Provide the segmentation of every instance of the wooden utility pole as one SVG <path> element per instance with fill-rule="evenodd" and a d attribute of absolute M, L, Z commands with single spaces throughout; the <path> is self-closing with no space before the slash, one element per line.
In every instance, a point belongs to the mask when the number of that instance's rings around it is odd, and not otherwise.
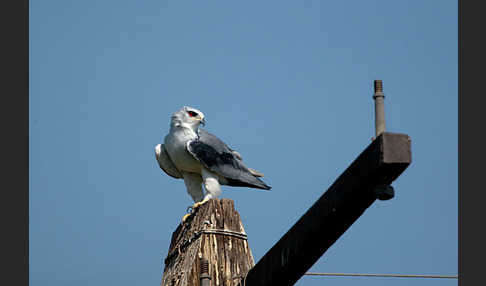
<path fill-rule="evenodd" d="M 214 199 L 197 209 L 184 225 L 180 225 L 173 234 L 168 256 L 165 261 L 165 267 L 161 286 L 193 285 L 210 286 L 248 286 L 293 285 L 364 212 L 376 199 L 385 200 L 393 198 L 394 190 L 390 185 L 411 164 L 411 138 L 405 134 L 386 132 L 385 126 L 382 81 L 375 81 L 375 116 L 376 137 L 324 193 L 291 228 L 255 265 L 239 215 L 234 209 L 233 201 L 226 199 Z"/>
<path fill-rule="evenodd" d="M 236 286 L 246 274 L 250 268 L 254 266 L 254 260 L 249 247 L 246 234 L 238 212 L 234 209 L 234 202 L 229 199 L 212 199 L 194 211 L 184 224 L 179 225 L 173 234 L 167 258 L 165 260 L 165 267 L 162 279 L 161 286 L 214 286 L 219 285 Z"/>

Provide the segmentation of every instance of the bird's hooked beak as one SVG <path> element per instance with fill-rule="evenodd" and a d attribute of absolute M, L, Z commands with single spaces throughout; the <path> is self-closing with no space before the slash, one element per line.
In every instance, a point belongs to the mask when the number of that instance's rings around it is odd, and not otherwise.
<path fill-rule="evenodd" d="M 206 122 L 205 118 L 203 117 L 204 118 L 200 119 L 200 124 L 203 126 L 205 126 Z"/>

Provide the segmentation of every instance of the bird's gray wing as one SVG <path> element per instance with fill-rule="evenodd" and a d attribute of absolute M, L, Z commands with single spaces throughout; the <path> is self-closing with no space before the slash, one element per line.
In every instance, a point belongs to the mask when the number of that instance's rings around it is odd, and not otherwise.
<path fill-rule="evenodd" d="M 204 136 L 208 138 L 214 137 L 217 141 L 218 140 L 228 148 L 238 160 L 243 161 L 243 159 L 240 153 L 228 146 L 218 138 L 212 134 L 202 129 L 200 129 L 203 135 L 201 136 Z M 252 173 L 254 176 L 259 177 L 264 177 L 264 174 L 254 169 L 247 167 L 251 174 Z"/>
<path fill-rule="evenodd" d="M 227 145 L 214 135 L 202 129 L 199 129 L 199 138 L 187 142 L 187 150 L 200 162 L 208 169 L 227 179 L 230 186 L 243 186 L 268 190 L 272 188 L 267 185 L 250 171 L 250 169 L 243 164 L 242 160 L 240 160 L 241 156 L 235 155 L 232 149 L 230 149 Z"/>
<path fill-rule="evenodd" d="M 182 175 L 176 167 L 170 158 L 165 148 L 164 144 L 158 144 L 155 148 L 155 152 L 157 161 L 161 169 L 167 174 L 172 177 L 177 178 L 175 179 L 183 178 Z"/>
<path fill-rule="evenodd" d="M 254 176 L 259 177 L 264 177 L 264 174 L 254 169 L 247 167 L 248 169 Z M 243 161 L 243 159 L 241 155 L 235 150 L 229 147 L 227 148 L 232 152 L 235 157 L 241 161 Z"/>

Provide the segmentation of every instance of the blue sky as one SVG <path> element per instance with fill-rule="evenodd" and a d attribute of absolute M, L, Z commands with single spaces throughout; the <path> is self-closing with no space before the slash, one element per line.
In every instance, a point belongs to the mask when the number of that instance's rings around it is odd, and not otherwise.
<path fill-rule="evenodd" d="M 30 1 L 30 227 L 30 285 L 159 285 L 171 235 L 191 201 L 181 180 L 175 180 L 162 173 L 155 160 L 153 147 L 161 142 L 168 131 L 170 115 L 184 105 L 196 107 L 206 114 L 206 129 L 240 152 L 248 165 L 264 173 L 266 182 L 273 187 L 270 192 L 241 188 L 223 187 L 223 197 L 233 199 L 243 221 L 254 257 L 257 261 L 323 193 L 369 143 L 374 131 L 373 80 L 382 79 L 384 84 L 387 131 L 408 134 L 412 139 L 412 164 L 393 184 L 397 194 L 391 201 L 377 201 L 358 219 L 309 271 L 316 272 L 383 273 L 457 275 L 457 205 L 457 1 L 65 1 Z M 457 285 L 457 280 L 378 278 L 327 278 L 303 277 L 296 285 L 309 286 L 330 283 L 334 285 Z"/>

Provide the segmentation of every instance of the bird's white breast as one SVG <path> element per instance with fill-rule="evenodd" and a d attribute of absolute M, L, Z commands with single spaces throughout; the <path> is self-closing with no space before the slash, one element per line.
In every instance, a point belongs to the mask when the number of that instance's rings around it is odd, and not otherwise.
<path fill-rule="evenodd" d="M 185 128 L 175 128 L 170 130 L 170 133 L 165 137 L 164 141 L 167 151 L 170 157 L 174 164 L 179 170 L 189 172 L 201 174 L 201 164 L 187 151 L 186 146 L 187 142 L 196 138 L 197 136 L 192 130 Z"/>

